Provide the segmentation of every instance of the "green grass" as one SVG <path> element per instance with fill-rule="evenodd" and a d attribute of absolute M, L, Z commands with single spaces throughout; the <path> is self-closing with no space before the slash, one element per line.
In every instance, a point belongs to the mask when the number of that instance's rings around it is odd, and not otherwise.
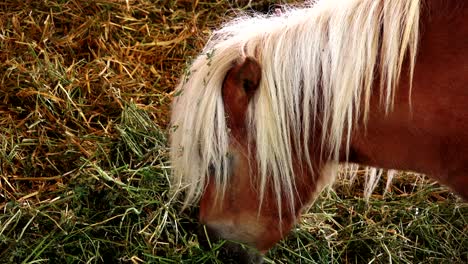
<path fill-rule="evenodd" d="M 301 227 L 290 235 L 290 239 L 284 242 L 274 251 L 274 259 L 279 263 L 279 259 L 284 259 L 283 263 L 289 263 L 292 257 L 297 261 L 301 259 L 307 263 L 434 263 L 442 261 L 449 263 L 465 263 L 468 257 L 467 222 L 468 208 L 466 204 L 457 203 L 455 197 L 448 193 L 446 189 L 427 184 L 418 187 L 414 192 L 403 195 L 396 195 L 392 193 L 383 199 L 371 198 L 368 203 L 360 197 L 345 196 L 332 191 L 323 196 L 303 217 Z M 441 192 L 451 197 L 440 201 L 435 201 L 431 194 Z"/>
<path fill-rule="evenodd" d="M 222 241 L 207 247 L 199 246 L 197 207 L 181 212 L 181 204 L 168 194 L 170 166 L 168 159 L 166 129 L 173 90 L 186 62 L 200 51 L 210 32 L 244 5 L 233 1 L 113 1 L 107 0 L 85 1 L 62 0 L 40 1 L 5 0 L 0 5 L 0 263 L 222 263 L 218 258 Z M 389 193 L 382 197 L 384 183 L 380 184 L 374 196 L 365 203 L 360 182 L 351 187 L 344 181 L 337 182 L 336 191 L 324 192 L 317 202 L 307 211 L 296 229 L 266 255 L 266 263 L 390 263 L 468 263 L 468 206 L 446 189 L 426 180 L 416 182 L 414 175 L 403 174 L 396 178 Z M 254 1 L 254 9 L 266 10 L 273 1 Z"/>

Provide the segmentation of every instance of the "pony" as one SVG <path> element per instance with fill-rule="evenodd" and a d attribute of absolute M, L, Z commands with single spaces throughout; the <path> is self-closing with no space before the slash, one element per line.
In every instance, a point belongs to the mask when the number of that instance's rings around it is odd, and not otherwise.
<path fill-rule="evenodd" d="M 407 170 L 425 174 L 447 185 L 464 198 L 468 198 L 468 16 L 468 3 L 464 0 L 319 0 L 301 7 L 285 7 L 283 11 L 268 15 L 257 14 L 235 18 L 213 33 L 201 53 L 186 71 L 177 88 L 172 108 L 170 142 L 170 157 L 172 165 L 172 188 L 175 193 L 184 193 L 186 206 L 199 203 L 199 219 L 213 237 L 236 241 L 249 245 L 264 253 L 284 237 L 297 221 L 303 208 L 312 203 L 323 188 L 334 181 L 335 165 L 351 163 L 390 169 Z M 260 263 L 259 258 L 246 253 L 244 260 Z"/>

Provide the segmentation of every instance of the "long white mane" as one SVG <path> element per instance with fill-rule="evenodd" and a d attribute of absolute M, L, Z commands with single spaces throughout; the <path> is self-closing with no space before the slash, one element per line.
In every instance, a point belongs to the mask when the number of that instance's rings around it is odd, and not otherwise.
<path fill-rule="evenodd" d="M 248 122 L 250 137 L 256 144 L 256 156 L 260 173 L 259 193 L 262 199 L 268 182 L 272 183 L 279 204 L 284 197 L 291 203 L 295 188 L 292 153 L 296 153 L 312 166 L 309 148 L 311 137 L 310 133 L 319 122 L 322 126 L 323 137 L 317 141 L 330 151 L 330 160 L 337 160 L 340 149 L 348 147 L 351 129 L 358 119 L 366 121 L 372 89 L 380 89 L 382 104 L 387 110 L 391 109 L 395 90 L 404 60 L 409 61 L 411 82 L 417 49 L 420 0 L 320 0 L 304 8 L 287 10 L 282 13 L 271 16 L 250 16 L 237 18 L 213 34 L 202 53 L 192 64 L 177 88 L 172 114 L 171 155 L 173 170 L 173 189 L 185 191 L 187 204 L 200 198 L 209 177 L 214 181 L 221 192 L 225 191 L 229 171 L 228 167 L 229 138 L 221 93 L 222 84 L 227 72 L 235 61 L 239 61 L 248 56 L 255 57 L 263 68 L 259 90 L 249 106 Z M 378 70 L 381 87 L 372 87 Z"/>

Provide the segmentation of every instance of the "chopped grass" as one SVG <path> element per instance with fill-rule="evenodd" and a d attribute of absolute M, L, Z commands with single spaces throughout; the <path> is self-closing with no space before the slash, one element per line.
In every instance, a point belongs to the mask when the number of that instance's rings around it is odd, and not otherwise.
<path fill-rule="evenodd" d="M 366 202 L 362 198 L 333 191 L 324 192 L 321 197 L 303 217 L 300 227 L 293 232 L 288 240 L 281 243 L 274 251 L 270 252 L 277 263 L 289 263 L 293 258 L 295 262 L 312 263 L 436 263 L 443 261 L 450 263 L 465 263 L 468 259 L 468 242 L 467 237 L 468 205 L 464 204 L 445 188 L 430 183 L 426 181 L 410 192 L 390 192 L 384 197 L 375 197 Z M 400 176 L 397 180 L 407 179 Z"/>
<path fill-rule="evenodd" d="M 168 179 L 170 168 L 167 155 L 167 127 L 172 91 L 188 60 L 199 52 L 211 30 L 241 10 L 250 10 L 246 6 L 249 1 L 120 1 L 102 0 L 90 1 L 60 0 L 33 1 L 5 0 L 0 3 L 0 208 L 0 263 L 222 263 L 219 259 L 221 242 L 205 247 L 200 246 L 195 208 L 180 212 L 181 205 L 168 194 Z M 320 198 L 304 215 L 298 228 L 267 255 L 266 263 L 464 263 L 468 263 L 468 207 L 445 188 L 425 180 L 416 182 L 413 176 L 403 174 L 397 177 L 390 192 L 383 197 L 376 195 L 365 203 L 360 182 L 349 188 L 346 182 L 340 182 L 335 191 L 324 192 Z M 262 11 L 272 10 L 274 1 L 252 1 L 251 8 Z M 384 187 L 382 182 L 375 193 L 383 193 Z"/>

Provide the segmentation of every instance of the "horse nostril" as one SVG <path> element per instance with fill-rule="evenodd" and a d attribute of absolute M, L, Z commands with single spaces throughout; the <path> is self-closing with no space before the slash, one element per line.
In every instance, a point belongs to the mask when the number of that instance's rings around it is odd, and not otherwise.
<path fill-rule="evenodd" d="M 225 263 L 240 263 L 255 264 L 259 264 L 263 263 L 263 257 L 257 250 L 247 246 L 234 242 L 226 241 L 221 248 L 221 250 L 219 258 Z"/>
<path fill-rule="evenodd" d="M 216 231 L 208 226 L 204 225 L 200 225 L 198 228 L 198 236 L 199 242 L 201 247 L 207 249 L 211 248 L 212 244 L 217 242 L 220 238 Z"/>
<path fill-rule="evenodd" d="M 256 250 L 247 246 L 243 245 L 239 243 L 228 241 L 223 241 L 219 253 L 218 258 L 224 263 L 238 263 L 255 264 L 259 264 L 263 263 L 263 256 Z M 219 243 L 222 239 L 216 231 L 216 230 L 205 225 L 199 225 L 198 235 L 199 241 L 201 248 L 208 250 L 213 248 L 213 244 Z"/>

